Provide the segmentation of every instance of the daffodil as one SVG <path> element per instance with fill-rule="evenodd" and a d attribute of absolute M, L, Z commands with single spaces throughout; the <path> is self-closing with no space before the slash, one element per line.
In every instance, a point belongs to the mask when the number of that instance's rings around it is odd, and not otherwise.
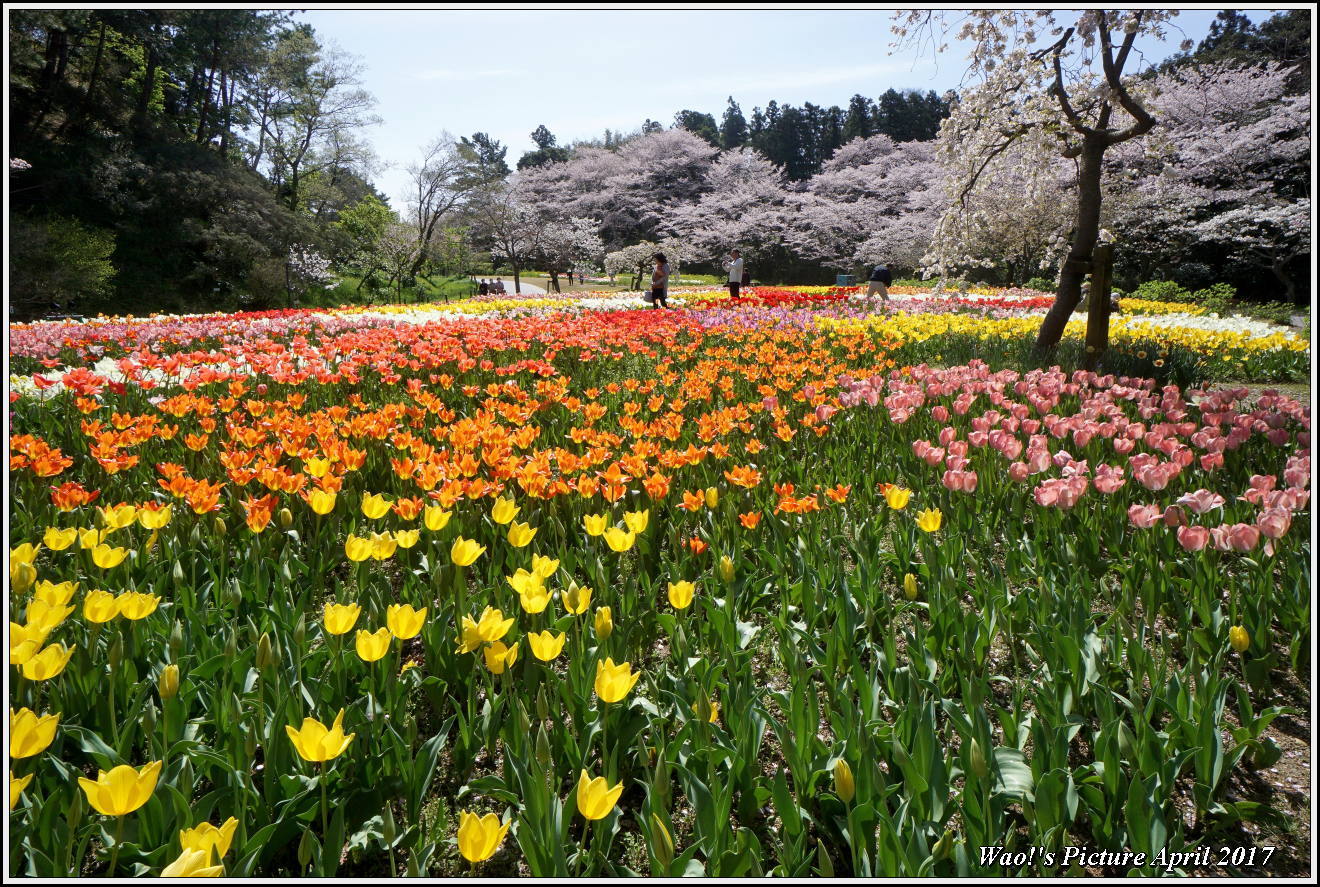
<path fill-rule="evenodd" d="M 632 672 L 629 661 L 617 665 L 608 656 L 603 663 L 598 660 L 594 685 L 595 694 L 603 701 L 609 703 L 618 702 L 628 695 L 640 677 L 640 672 Z"/>
<path fill-rule="evenodd" d="M 391 634 L 401 640 L 411 639 L 419 634 L 424 624 L 428 608 L 424 607 L 417 611 L 409 605 L 392 605 L 387 608 L 386 624 Z"/>
<path fill-rule="evenodd" d="M 623 790 L 622 782 L 611 788 L 604 777 L 591 778 L 586 771 L 582 769 L 576 793 L 577 806 L 580 813 L 588 820 L 599 820 L 608 815 L 614 808 Z"/>
<path fill-rule="evenodd" d="M 475 540 L 468 540 L 461 537 L 456 538 L 451 548 L 451 559 L 456 566 L 465 567 L 471 565 L 480 555 L 486 551 L 486 547 L 478 544 Z"/>
<path fill-rule="evenodd" d="M 388 651 L 392 636 L 389 628 L 382 628 L 373 633 L 361 628 L 357 631 L 355 637 L 355 649 L 359 657 L 366 662 L 374 662 L 384 657 Z"/>
<path fill-rule="evenodd" d="M 143 806 L 150 798 L 157 784 L 162 762 L 157 761 L 146 764 L 140 769 L 125 765 L 117 766 L 107 773 L 99 770 L 97 779 L 79 778 L 78 782 L 84 791 L 91 806 L 105 816 L 121 816 L 129 814 Z"/>
<path fill-rule="evenodd" d="M 342 726 L 345 711 L 341 708 L 332 726 L 328 731 L 324 724 L 310 717 L 305 718 L 300 729 L 295 730 L 292 726 L 286 725 L 286 731 L 296 750 L 303 759 L 312 762 L 325 762 L 340 756 L 356 734 L 345 735 Z"/>
<path fill-rule="evenodd" d="M 491 510 L 491 517 L 494 522 L 502 525 L 507 524 L 512 521 L 521 509 L 515 505 L 512 498 L 500 497 L 495 500 Z"/>
<path fill-rule="evenodd" d="M 27 708 L 22 708 L 17 712 L 10 708 L 10 749 L 9 753 L 11 758 L 23 758 L 35 756 L 45 750 L 53 741 L 60 716 L 59 714 L 47 714 L 39 716 Z"/>
<path fill-rule="evenodd" d="M 77 646 L 66 647 L 62 644 L 52 644 L 30 656 L 21 666 L 21 671 L 24 677 L 30 680 L 47 680 L 57 676 L 63 671 Z"/>
<path fill-rule="evenodd" d="M 351 630 L 359 617 L 362 608 L 356 603 L 345 604 L 325 603 L 324 608 L 323 622 L 327 632 L 333 635 L 341 635 Z"/>
<path fill-rule="evenodd" d="M 668 597 L 671 604 L 675 609 L 681 610 L 687 608 L 692 602 L 695 591 L 695 586 L 692 582 L 684 580 L 677 583 L 668 583 Z"/>
<path fill-rule="evenodd" d="M 505 837 L 512 823 L 502 823 L 495 814 L 489 813 L 482 817 L 467 811 L 461 811 L 457 840 L 461 855 L 472 864 L 482 862 L 493 856 Z"/>
<path fill-rule="evenodd" d="M 528 633 L 527 637 L 530 648 L 537 659 L 548 662 L 559 656 L 563 648 L 567 635 L 563 633 L 555 634 L 547 630 L 539 633 Z"/>

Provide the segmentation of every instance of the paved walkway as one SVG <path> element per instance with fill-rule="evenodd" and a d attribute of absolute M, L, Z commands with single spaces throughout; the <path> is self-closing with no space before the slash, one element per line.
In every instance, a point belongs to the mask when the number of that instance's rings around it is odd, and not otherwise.
<path fill-rule="evenodd" d="M 520 286 L 522 295 L 544 295 L 546 292 L 545 288 L 529 282 L 529 278 L 521 278 Z M 503 281 L 506 291 L 506 295 L 510 295 L 514 294 L 514 279 L 510 276 L 498 278 Z M 477 277 L 478 284 L 483 279 L 489 281 L 497 278 L 485 278 Z"/>

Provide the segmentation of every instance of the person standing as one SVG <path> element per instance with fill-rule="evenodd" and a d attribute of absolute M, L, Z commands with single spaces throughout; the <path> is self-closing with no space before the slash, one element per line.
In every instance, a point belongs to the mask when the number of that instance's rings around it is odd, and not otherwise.
<path fill-rule="evenodd" d="M 867 296 L 879 295 L 883 301 L 888 302 L 888 288 L 892 283 L 892 277 L 888 268 L 883 264 L 877 264 L 873 269 L 870 275 Z"/>
<path fill-rule="evenodd" d="M 656 253 L 653 257 L 655 265 L 652 277 L 652 283 L 650 299 L 654 308 L 667 307 L 667 293 L 670 270 L 668 261 L 663 253 Z"/>
<path fill-rule="evenodd" d="M 479 295 L 484 296 L 488 295 L 490 291 L 489 285 L 486 279 L 481 279 L 478 289 Z"/>
<path fill-rule="evenodd" d="M 739 249 L 732 249 L 728 260 L 723 263 L 723 267 L 727 270 L 728 274 L 726 285 L 732 298 L 739 298 L 744 276 L 743 268 L 744 264 Z"/>

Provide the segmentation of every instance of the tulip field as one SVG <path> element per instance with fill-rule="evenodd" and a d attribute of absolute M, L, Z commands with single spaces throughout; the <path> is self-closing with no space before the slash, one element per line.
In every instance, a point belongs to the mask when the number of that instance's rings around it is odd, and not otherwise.
<path fill-rule="evenodd" d="M 1248 792 L 1281 760 L 1277 723 L 1301 716 L 1311 664 L 1310 405 L 1266 386 L 1309 378 L 1310 340 L 1296 331 L 1183 305 L 1123 300 L 1101 374 L 1033 364 L 1029 345 L 1051 296 L 1022 290 L 933 293 L 896 287 L 886 305 L 843 288 L 756 288 L 736 304 L 720 291 L 674 291 L 670 310 L 650 310 L 635 293 L 486 298 L 447 304 L 44 322 L 10 325 L 9 876 L 896 876 L 1274 873 L 1255 837 L 1294 813 Z M 1145 854 L 1144 863 L 1070 868 L 1047 854 L 1078 847 Z M 1254 856 L 1166 866 L 1156 856 L 1219 846 L 1251 848 Z M 1064 367 L 1079 365 L 1084 322 L 1078 315 L 1056 357 Z M 1007 869 L 981 848 L 1035 849 L 1031 863 Z"/>

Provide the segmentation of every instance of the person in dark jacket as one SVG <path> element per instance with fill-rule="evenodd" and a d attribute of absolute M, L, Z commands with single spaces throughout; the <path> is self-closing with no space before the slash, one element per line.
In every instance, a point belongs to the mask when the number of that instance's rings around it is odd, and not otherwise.
<path fill-rule="evenodd" d="M 867 297 L 877 295 L 884 301 L 888 301 L 888 288 L 892 283 L 892 277 L 887 267 L 882 264 L 877 264 L 870 274 Z"/>

